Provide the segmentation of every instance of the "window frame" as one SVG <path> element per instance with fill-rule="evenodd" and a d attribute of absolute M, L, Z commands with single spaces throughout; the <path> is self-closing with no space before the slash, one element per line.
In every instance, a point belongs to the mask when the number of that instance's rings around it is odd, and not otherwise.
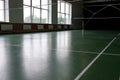
<path fill-rule="evenodd" d="M 2 1 L 3 5 L 2 7 L 4 8 L 0 10 L 2 11 L 3 10 L 3 14 L 2 12 L 3 16 L 3 20 L 0 20 L 0 22 L 8 22 L 9 20 L 9 13 L 8 4 L 8 0 L 1 0 L 0 1 Z M 0 13 L 0 15 L 1 15 L 1 14 Z"/>
<path fill-rule="evenodd" d="M 72 4 L 66 1 L 58 0 L 58 14 L 57 12 L 58 16 L 58 24 L 71 24 L 71 19 L 72 13 L 71 12 L 72 8 Z M 62 21 L 59 22 L 59 15 L 64 15 L 65 20 L 66 19 L 64 23 L 60 22 Z M 62 5 L 60 4 L 64 3 L 64 11 L 62 13 Z M 66 10 L 66 6 L 67 4 L 69 8 L 68 12 L 69 11 L 67 14 Z M 69 19 L 67 19 L 67 16 L 69 16 Z"/>
<path fill-rule="evenodd" d="M 28 5 L 24 4 L 24 1 L 23 4 L 23 6 L 27 6 L 30 7 L 30 22 L 25 22 L 25 15 L 24 18 L 24 23 L 37 23 L 32 20 L 34 20 L 33 17 L 34 19 L 33 14 L 34 16 L 33 12 L 34 14 L 33 10 L 35 9 L 39 9 L 40 11 L 39 15 L 40 14 L 39 20 L 40 18 L 40 22 L 36 22 L 39 23 L 43 23 L 50 24 L 51 23 L 50 16 L 51 18 L 51 13 L 50 9 L 51 11 L 50 3 L 51 5 L 51 0 L 47 0 L 47 5 L 46 3 L 47 9 L 42 8 L 42 1 L 41 3 L 42 0 L 39 1 L 39 5 L 33 6 L 33 0 L 30 0 L 30 5 Z M 42 10 L 46 10 L 48 15 L 47 16 L 47 21 L 46 22 L 42 22 L 41 18 L 42 20 Z M 24 15 L 24 10 L 23 13 Z M 38 6 L 40 7 L 37 7 Z"/>

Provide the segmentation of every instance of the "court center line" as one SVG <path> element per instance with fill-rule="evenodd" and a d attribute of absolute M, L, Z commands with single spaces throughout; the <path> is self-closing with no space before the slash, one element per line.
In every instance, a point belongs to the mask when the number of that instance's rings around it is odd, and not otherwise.
<path fill-rule="evenodd" d="M 73 80 L 79 80 L 84 74 L 94 63 L 104 52 L 116 39 L 118 37 L 115 37 L 111 40 L 113 41 L 110 41 L 106 47 L 93 59 L 82 71 L 82 72 L 78 74 L 78 76 Z M 119 34 L 118 33 L 118 35 L 119 35 Z"/>

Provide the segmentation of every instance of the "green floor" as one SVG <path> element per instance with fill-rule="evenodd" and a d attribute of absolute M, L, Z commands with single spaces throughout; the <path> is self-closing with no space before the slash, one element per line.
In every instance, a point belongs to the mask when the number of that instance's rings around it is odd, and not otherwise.
<path fill-rule="evenodd" d="M 120 31 L 101 31 L 87 30 L 83 32 L 84 31 L 78 30 L 74 30 L 72 31 L 66 31 L 52 32 L 36 33 L 20 34 L 0 35 L 0 80 L 74 80 L 83 70 L 93 61 L 96 56 L 100 54 L 103 49 L 109 44 L 112 39 L 116 37 L 116 38 L 112 43 L 102 54 L 83 74 L 79 79 L 80 80 L 120 80 L 120 35 L 118 35 Z"/>

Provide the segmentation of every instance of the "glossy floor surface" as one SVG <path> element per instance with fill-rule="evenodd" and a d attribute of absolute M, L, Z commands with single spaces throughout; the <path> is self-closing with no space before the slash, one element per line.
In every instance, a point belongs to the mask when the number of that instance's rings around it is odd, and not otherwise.
<path fill-rule="evenodd" d="M 50 32 L 38 33 L 18 34 L 14 34 L 0 35 L 0 80 L 76 80 L 120 80 L 120 36 L 119 31 L 101 31 L 87 30 L 83 32 L 84 31 L 78 30 L 74 30 L 72 31 L 68 31 Z M 76 78 L 83 72 L 82 76 L 77 79 Z M 96 57 L 100 54 L 102 54 L 98 57 Z M 90 66 L 88 64 L 92 63 Z M 94 63 L 91 62 L 94 60 Z M 88 69 L 86 68 L 89 67 Z"/>

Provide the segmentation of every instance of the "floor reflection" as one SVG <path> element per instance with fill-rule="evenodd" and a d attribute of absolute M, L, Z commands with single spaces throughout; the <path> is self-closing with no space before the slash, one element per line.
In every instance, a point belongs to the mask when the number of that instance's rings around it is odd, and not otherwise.
<path fill-rule="evenodd" d="M 48 35 L 46 34 L 39 34 L 41 35 L 36 36 L 38 35 L 30 35 L 29 38 L 23 37 L 23 51 L 22 49 L 23 53 L 22 51 L 24 58 L 23 60 L 24 64 L 24 69 L 26 76 L 28 80 L 38 80 L 35 78 L 41 77 L 45 74 L 40 75 L 40 71 L 41 72 L 45 71 L 48 67 L 49 62 L 48 57 L 49 51 L 50 53 L 49 49 L 49 45 L 51 44 L 48 38 Z"/>
<path fill-rule="evenodd" d="M 72 65 L 69 64 L 71 60 L 70 59 L 70 55 L 71 55 L 70 51 L 71 45 L 71 34 L 68 30 L 68 33 L 67 31 L 65 32 L 58 32 L 56 35 L 56 50 L 54 58 L 56 58 L 55 62 L 56 60 L 56 66 L 54 66 L 54 70 L 55 68 L 56 72 L 54 72 L 59 74 L 55 74 L 57 80 L 58 79 L 64 79 L 66 76 L 66 80 L 70 80 L 71 73 L 70 72 L 71 67 L 70 66 Z M 51 56 L 51 59 L 53 59 L 53 56 Z M 67 77 L 68 76 L 70 77 Z"/>
<path fill-rule="evenodd" d="M 22 37 L 20 36 L 13 36 L 15 35 L 12 36 L 8 38 L 7 39 L 7 45 L 8 43 L 7 50 L 7 54 L 8 58 L 7 56 L 8 61 L 8 65 L 7 63 L 8 67 L 9 79 L 7 80 L 25 80 L 23 66 L 23 61 L 22 46 L 22 42 L 23 44 Z M 14 46 L 15 45 L 17 46 Z"/>
<path fill-rule="evenodd" d="M 57 33 L 56 38 L 56 51 L 58 54 L 58 59 L 60 57 L 64 58 L 69 56 L 69 52 L 71 47 L 71 33 L 69 32 L 59 32 L 61 33 Z M 66 53 L 61 53 L 61 52 L 65 52 Z M 61 54 L 61 55 L 60 56 L 60 54 Z"/>
<path fill-rule="evenodd" d="M 98 55 L 91 52 L 98 52 L 105 47 L 109 40 L 108 38 L 103 39 L 99 39 L 104 36 L 99 32 L 98 33 L 94 33 L 90 31 L 89 33 L 85 33 L 85 36 L 83 37 L 80 36 L 81 32 L 79 31 L 61 31 L 57 32 L 43 33 L 38 33 L 30 34 L 32 33 L 24 34 L 8 35 L 0 36 L 0 80 L 72 80 Z M 107 55 L 103 55 L 102 54 L 101 59 L 98 60 L 106 64 L 106 66 L 108 65 L 112 66 L 109 69 L 113 69 L 110 74 L 116 73 L 117 72 L 113 70 L 115 70 L 119 71 L 119 66 L 118 64 L 114 62 L 119 61 L 119 58 L 114 57 L 111 55 L 106 58 Z M 109 75 L 108 70 L 107 71 L 108 67 L 105 68 L 103 71 L 97 69 L 100 65 L 104 67 L 101 63 L 96 65 L 99 65 L 97 66 L 94 65 L 94 68 L 98 70 L 97 72 L 94 70 L 90 71 L 90 73 L 94 72 L 93 75 L 99 72 L 103 73 L 104 71 L 105 70 L 108 75 Z M 119 42 L 118 39 L 111 45 L 110 52 L 114 53 L 118 53 L 119 52 L 119 48 L 113 46 Z M 96 78 L 95 80 L 98 78 L 91 75 L 86 78 Z M 113 37 L 114 36 L 108 33 L 108 34 L 105 35 L 109 37 Z M 106 59 L 111 61 L 113 63 L 106 63 L 106 60 Z M 115 69 L 116 65 L 118 66 L 117 69 L 116 67 Z M 111 58 L 115 58 L 114 60 Z M 109 51 L 109 50 L 110 49 L 106 50 Z"/>
<path fill-rule="evenodd" d="M 7 66 L 8 68 L 7 60 L 8 62 L 7 58 L 7 54 L 6 50 L 7 52 L 6 47 L 5 39 L 4 38 L 0 38 L 0 80 L 8 80 L 8 75 L 7 68 L 8 70 Z"/>
<path fill-rule="evenodd" d="M 57 79 L 61 77 L 70 76 L 69 70 L 70 65 L 69 65 L 70 52 L 69 52 L 71 45 L 70 47 L 71 43 L 71 33 L 69 32 L 58 32 L 58 34 L 57 32 L 53 38 L 50 34 L 28 35 L 27 35 L 23 37 L 23 47 L 22 51 L 23 55 L 24 69 L 26 76 L 27 79 L 30 80 L 34 80 L 32 79 L 37 80 L 39 77 L 39 79 L 48 80 L 48 78 L 52 78 L 51 79 L 55 77 L 55 75 Z M 64 51 L 64 50 L 68 50 L 68 51 Z M 62 71 L 61 69 L 62 66 Z M 63 71 L 65 70 L 66 72 Z M 68 64 L 66 64 L 67 62 Z M 56 74 L 57 73 L 59 74 Z M 60 76 L 61 75 L 63 76 Z"/>

